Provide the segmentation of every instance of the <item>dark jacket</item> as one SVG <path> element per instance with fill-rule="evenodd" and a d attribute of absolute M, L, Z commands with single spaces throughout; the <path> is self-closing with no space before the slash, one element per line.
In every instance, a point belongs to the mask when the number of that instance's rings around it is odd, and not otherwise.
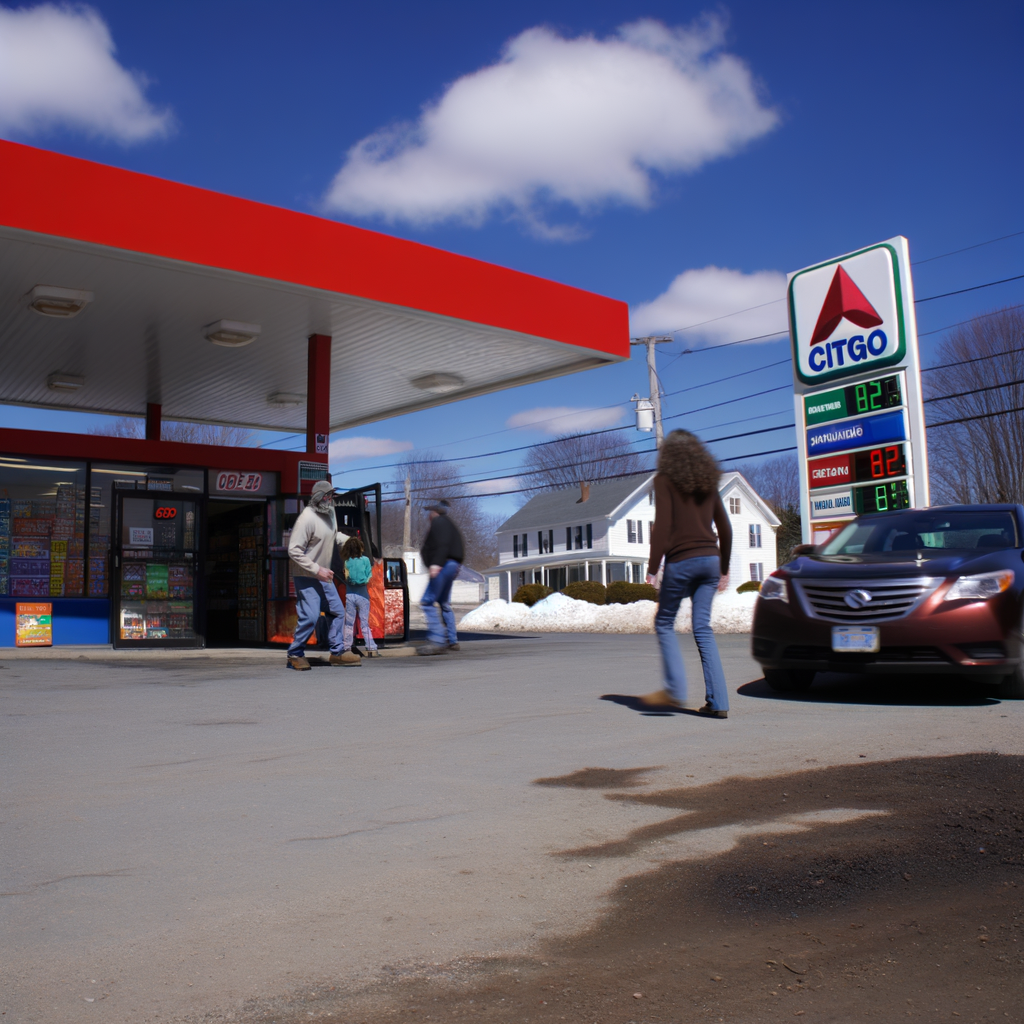
<path fill-rule="evenodd" d="M 446 515 L 438 514 L 432 518 L 429 529 L 420 551 L 424 565 L 428 567 L 433 565 L 444 566 L 448 560 L 455 560 L 461 564 L 464 559 L 464 545 L 462 537 L 457 527 Z"/>
<path fill-rule="evenodd" d="M 668 563 L 690 558 L 705 556 L 719 556 L 721 575 L 728 575 L 732 541 L 732 528 L 717 488 L 698 502 L 693 495 L 683 495 L 664 473 L 659 472 L 654 478 L 655 520 L 651 534 L 651 542 L 648 572 L 656 575 L 663 556 Z M 717 539 L 712 528 L 712 521 L 717 528 Z"/>

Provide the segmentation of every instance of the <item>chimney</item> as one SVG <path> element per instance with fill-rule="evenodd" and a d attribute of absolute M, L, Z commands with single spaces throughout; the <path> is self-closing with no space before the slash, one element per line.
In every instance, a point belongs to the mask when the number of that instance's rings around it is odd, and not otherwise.
<path fill-rule="evenodd" d="M 581 497 L 577 500 L 577 504 L 586 502 L 589 498 L 590 494 L 590 486 L 588 482 L 581 482 L 580 484 L 581 490 Z"/>

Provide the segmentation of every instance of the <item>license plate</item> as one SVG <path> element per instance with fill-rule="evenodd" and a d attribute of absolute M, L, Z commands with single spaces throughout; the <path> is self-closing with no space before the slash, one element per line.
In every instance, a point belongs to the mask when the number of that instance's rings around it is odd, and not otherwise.
<path fill-rule="evenodd" d="M 861 627 L 851 627 L 837 626 L 832 628 L 832 649 L 837 652 L 877 652 L 880 648 L 880 635 L 878 627 L 865 626 Z"/>

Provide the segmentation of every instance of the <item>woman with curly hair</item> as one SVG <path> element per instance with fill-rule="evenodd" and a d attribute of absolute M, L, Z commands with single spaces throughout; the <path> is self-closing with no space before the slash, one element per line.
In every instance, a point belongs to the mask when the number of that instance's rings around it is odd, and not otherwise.
<path fill-rule="evenodd" d="M 718 490 L 720 470 L 713 456 L 696 436 L 685 430 L 674 430 L 665 438 L 659 454 L 658 471 L 654 478 L 655 518 L 651 534 L 648 583 L 655 585 L 658 568 L 664 563 L 655 627 L 662 656 L 665 688 L 640 699 L 648 707 L 682 707 L 687 695 L 684 664 L 674 623 L 683 598 L 692 598 L 692 629 L 702 663 L 707 701 L 698 713 L 722 719 L 728 717 L 728 697 L 723 668 L 710 623 L 713 595 L 726 590 L 733 532 Z M 717 538 L 711 524 L 717 526 Z"/>

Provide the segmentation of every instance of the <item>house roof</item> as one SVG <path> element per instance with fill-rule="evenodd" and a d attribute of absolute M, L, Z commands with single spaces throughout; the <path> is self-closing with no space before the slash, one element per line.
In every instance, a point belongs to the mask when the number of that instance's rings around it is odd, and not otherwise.
<path fill-rule="evenodd" d="M 0 403 L 139 416 L 150 402 L 163 405 L 163 418 L 301 431 L 306 429 L 307 336 L 332 335 L 331 431 L 630 357 L 626 304 L 544 279 L 385 234 L 6 141 L 0 143 Z M 77 316 L 64 320 L 39 315 L 30 308 L 30 294 L 37 285 L 90 292 L 94 299 Z M 260 325 L 260 337 L 245 348 L 223 348 L 206 341 L 204 330 L 221 319 Z M 47 376 L 56 372 L 85 378 L 75 391 L 50 389 Z"/>
<path fill-rule="evenodd" d="M 521 509 L 498 527 L 497 534 L 512 533 L 570 525 L 602 518 L 614 519 L 633 505 L 650 486 L 655 473 L 650 472 L 590 484 L 589 500 L 580 503 L 580 491 L 575 488 L 542 493 L 535 496 Z M 722 474 L 718 491 L 723 494 L 730 487 L 738 487 L 745 497 L 772 527 L 779 527 L 780 521 L 740 472 L 731 471 Z"/>
<path fill-rule="evenodd" d="M 602 518 L 611 518 L 633 495 L 643 492 L 653 478 L 654 473 L 645 473 L 590 484 L 589 499 L 580 503 L 580 490 L 576 488 L 541 493 L 535 496 L 498 528 L 497 533 L 517 532 L 575 524 Z"/>

